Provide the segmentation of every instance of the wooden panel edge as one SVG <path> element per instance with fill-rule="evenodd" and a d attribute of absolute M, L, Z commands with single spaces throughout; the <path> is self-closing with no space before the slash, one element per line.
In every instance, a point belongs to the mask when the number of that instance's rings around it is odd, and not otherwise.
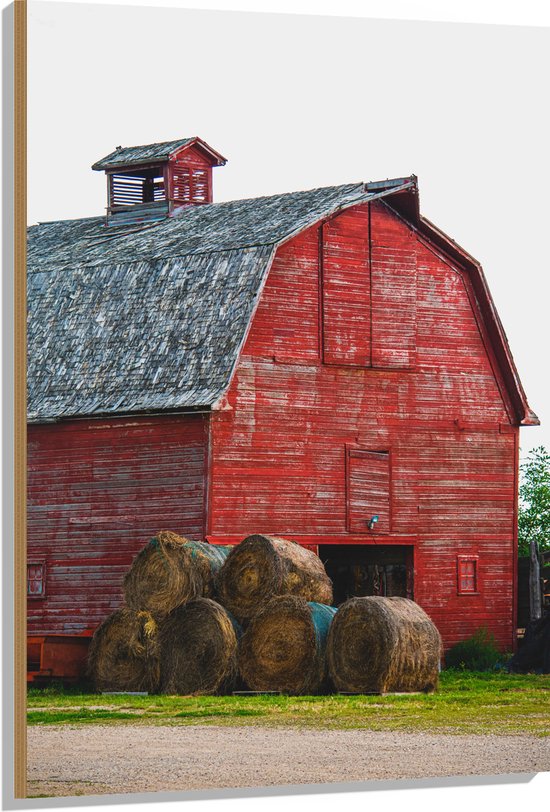
<path fill-rule="evenodd" d="M 27 143 L 27 0 L 15 0 L 13 8 L 14 29 L 13 33 L 14 59 L 14 449 L 14 693 L 14 798 L 27 798 L 26 679 L 26 452 L 26 279 Z"/>

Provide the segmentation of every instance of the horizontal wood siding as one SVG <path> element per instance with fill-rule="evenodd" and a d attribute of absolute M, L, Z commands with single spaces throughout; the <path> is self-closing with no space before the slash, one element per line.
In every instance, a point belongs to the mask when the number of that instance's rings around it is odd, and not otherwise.
<path fill-rule="evenodd" d="M 203 416 L 72 421 L 54 425 L 30 426 L 28 440 L 28 558 L 45 562 L 46 580 L 46 598 L 29 600 L 29 634 L 77 634 L 94 629 L 122 600 L 122 580 L 135 555 L 159 529 L 168 529 L 195 539 L 203 539 L 204 523 L 206 425 Z"/>
<path fill-rule="evenodd" d="M 265 318 L 255 320 L 247 341 L 247 355 L 252 356 L 256 355 L 269 357 L 271 361 L 310 361 L 316 365 L 319 358 L 319 285 L 318 281 L 319 267 L 319 241 L 317 229 L 309 229 L 301 239 L 289 242 L 278 252 L 276 260 L 278 274 L 270 274 L 269 281 L 263 293 L 260 306 Z"/>
<path fill-rule="evenodd" d="M 391 320 L 385 320 L 384 347 L 404 347 L 408 368 L 380 369 L 323 362 L 321 273 L 319 229 L 309 229 L 278 250 L 227 398 L 227 409 L 213 415 L 209 534 L 217 540 L 236 540 L 251 532 L 280 533 L 310 544 L 371 543 L 371 537 L 348 524 L 346 488 L 346 448 L 391 451 L 391 530 L 382 543 L 414 545 L 414 598 L 435 618 L 447 645 L 470 634 L 479 626 L 488 624 L 504 647 L 513 643 L 513 594 L 515 485 L 514 472 L 518 428 L 511 427 L 502 386 L 466 274 L 429 248 L 383 203 L 372 204 L 371 245 L 391 248 L 391 256 L 378 249 L 379 273 L 382 281 L 384 264 L 391 284 L 385 291 L 389 308 L 406 316 L 404 298 L 393 300 L 388 294 L 397 286 L 404 284 L 409 298 L 416 287 L 409 320 L 394 318 L 396 332 L 391 334 Z M 363 206 L 335 217 L 342 257 L 348 245 L 351 255 L 367 234 L 368 208 Z M 479 595 L 457 595 L 457 554 L 478 554 Z M 358 284 L 355 263 L 350 264 L 349 290 Z M 347 297 L 341 298 L 343 311 L 348 307 Z M 339 270 L 345 279 L 346 263 Z"/>

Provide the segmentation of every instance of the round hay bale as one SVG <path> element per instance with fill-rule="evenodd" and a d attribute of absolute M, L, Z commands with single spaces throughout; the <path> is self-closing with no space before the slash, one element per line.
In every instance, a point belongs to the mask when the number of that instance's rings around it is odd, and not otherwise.
<path fill-rule="evenodd" d="M 350 599 L 339 608 L 330 629 L 327 646 L 327 658 L 330 676 L 337 690 L 345 692 L 368 693 L 431 691 L 437 688 L 441 654 L 441 640 L 438 630 L 425 612 L 413 601 L 400 597 L 359 597 Z"/>
<path fill-rule="evenodd" d="M 212 694 L 230 691 L 234 686 L 237 675 L 237 648 L 241 630 L 237 623 L 221 605 L 208 598 L 200 598 L 176 609 L 160 622 L 161 662 L 161 692 L 168 694 L 186 695 L 193 694 Z"/>
<path fill-rule="evenodd" d="M 137 555 L 124 579 L 123 588 L 126 604 L 134 610 L 144 609 L 157 616 L 166 615 L 179 606 L 198 597 L 213 594 L 215 578 L 217 573 L 228 554 L 229 548 L 217 547 L 204 543 L 189 540 L 169 531 L 160 531 Z"/>
<path fill-rule="evenodd" d="M 110 691 L 145 691 L 155 694 L 158 690 L 160 679 L 160 667 L 158 633 L 157 624 L 150 614 L 143 611 L 137 612 L 125 607 L 111 614 L 96 630 L 91 642 L 88 655 L 88 674 L 97 690 Z"/>
<path fill-rule="evenodd" d="M 322 562 L 316 554 L 294 542 L 269 536 L 256 534 L 248 537 L 231 551 L 218 574 L 218 598 L 240 622 L 244 622 L 257 614 L 261 605 L 274 596 L 289 594 L 327 605 L 332 604 L 332 583 L 326 573 Z"/>
<path fill-rule="evenodd" d="M 251 621 L 243 635 L 239 649 L 239 671 L 246 684 L 254 691 L 279 691 L 292 694 L 314 694 L 326 689 L 327 675 L 325 652 L 328 631 L 337 608 L 307 601 L 303 598 L 287 595 L 271 599 Z"/>

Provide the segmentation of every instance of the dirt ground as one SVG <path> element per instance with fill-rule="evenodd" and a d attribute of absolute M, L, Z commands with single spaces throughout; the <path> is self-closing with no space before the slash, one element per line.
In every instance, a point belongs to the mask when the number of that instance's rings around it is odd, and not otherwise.
<path fill-rule="evenodd" d="M 268 786 L 444 776 L 550 771 L 550 739 L 527 736 L 475 736 L 354 730 L 302 730 L 253 727 L 177 726 L 127 726 L 88 725 L 84 726 L 37 726 L 28 728 L 28 796 L 93 795 L 114 793 Z"/>

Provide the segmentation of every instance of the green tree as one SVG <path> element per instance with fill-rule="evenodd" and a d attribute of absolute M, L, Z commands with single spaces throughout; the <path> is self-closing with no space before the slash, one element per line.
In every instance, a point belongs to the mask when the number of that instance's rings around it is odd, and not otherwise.
<path fill-rule="evenodd" d="M 518 551 L 520 556 L 529 555 L 529 542 L 533 539 L 538 543 L 539 551 L 550 550 L 550 455 L 542 445 L 530 451 L 525 462 L 520 465 L 519 507 L 518 516 Z"/>

